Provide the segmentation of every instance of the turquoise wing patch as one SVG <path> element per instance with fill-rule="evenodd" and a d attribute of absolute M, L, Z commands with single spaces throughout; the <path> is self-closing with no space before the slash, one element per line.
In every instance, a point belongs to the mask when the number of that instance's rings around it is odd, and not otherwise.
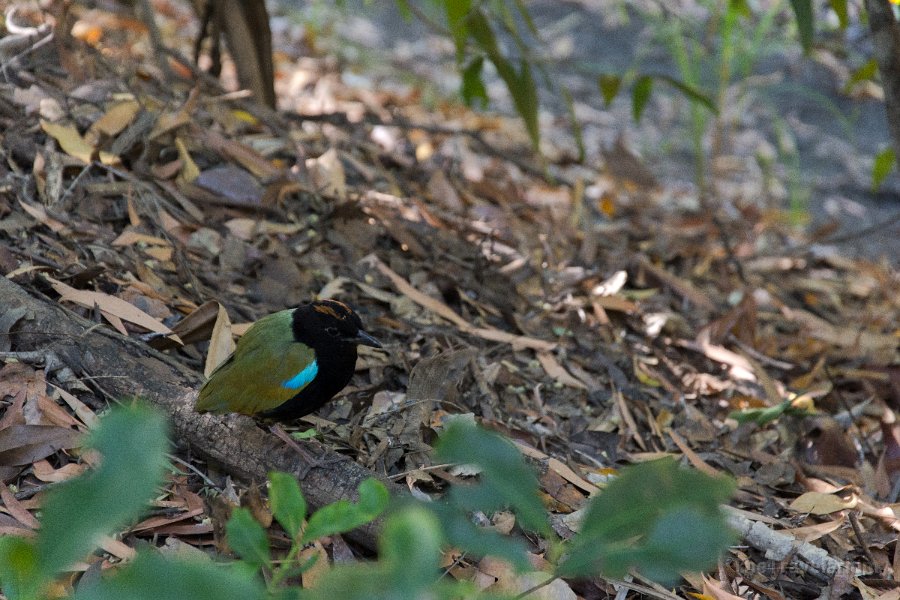
<path fill-rule="evenodd" d="M 293 377 L 282 382 L 282 387 L 293 390 L 296 390 L 304 387 L 310 383 L 316 376 L 318 372 L 317 360 L 313 360 L 312 362 L 294 376 Z"/>

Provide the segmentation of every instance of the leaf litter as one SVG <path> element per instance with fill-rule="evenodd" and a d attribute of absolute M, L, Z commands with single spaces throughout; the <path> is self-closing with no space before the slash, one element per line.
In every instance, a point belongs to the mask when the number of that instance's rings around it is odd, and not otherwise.
<path fill-rule="evenodd" d="M 208 82 L 166 81 L 139 51 L 140 29 L 101 26 L 54 32 L 72 44 L 70 57 L 43 43 L 8 64 L 15 76 L 1 89 L 4 165 L 0 166 L 0 264 L 5 275 L 98 322 L 171 353 L 200 371 L 211 367 L 255 318 L 315 297 L 337 296 L 354 304 L 388 352 L 362 350 L 353 387 L 304 422 L 329 444 L 382 475 L 402 480 L 416 496 L 432 496 L 460 476 L 430 461 L 431 440 L 452 415 L 475 419 L 509 436 L 539 468 L 543 500 L 558 532 L 574 529 L 583 502 L 624 464 L 675 454 L 703 472 L 731 474 L 740 483 L 734 509 L 758 530 L 749 545 L 734 548 L 715 578 L 690 576 L 680 592 L 725 598 L 822 583 L 803 562 L 783 563 L 764 540 L 778 530 L 847 566 L 863 595 L 894 590 L 900 454 L 895 412 L 900 406 L 900 278 L 890 264 L 850 259 L 808 240 L 778 214 L 743 196 L 723 198 L 733 210 L 711 219 L 691 190 L 618 171 L 554 164 L 546 181 L 514 120 L 471 113 L 450 103 L 426 111 L 414 90 L 353 88 L 325 55 L 281 66 L 312 85 L 295 100 L 296 114 L 269 114 Z M 7 354 L 0 375 L 0 474 L 4 479 L 0 532 L 31 530 L 44 486 L 79 474 L 92 459 L 79 454 L 80 432 L 93 424 L 104 403 L 102 381 L 82 382 Z M 88 560 L 106 565 L 128 558 L 136 538 L 175 540 L 202 548 L 219 547 L 223 514 L 204 496 L 236 485 L 186 458 L 147 518 Z M 502 562 L 454 557 L 447 572 L 493 590 L 522 591 L 538 581 L 514 576 Z M 28 315 L 0 315 L 4 353 Z M 179 32 L 192 16 L 168 4 L 165 27 Z M 592 595 L 560 580 L 544 592 L 558 598 Z M 338 540 L 309 552 L 347 556 L 347 546 Z M 496 514 L 492 527 L 518 534 L 509 514 Z M 598 580 L 592 593 L 615 593 L 614 583 Z M 636 588 L 648 597 L 672 597 L 650 585 Z M 71 6 L 76 23 L 89 23 L 86 8 Z M 97 53 L 102 43 L 114 44 L 114 54 Z M 174 35 L 171 43 L 186 47 L 192 42 Z"/>

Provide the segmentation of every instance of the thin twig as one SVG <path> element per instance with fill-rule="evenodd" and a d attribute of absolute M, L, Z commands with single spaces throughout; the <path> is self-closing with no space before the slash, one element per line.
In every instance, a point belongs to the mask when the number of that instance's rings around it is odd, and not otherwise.
<path fill-rule="evenodd" d="M 874 559 L 864 539 L 862 530 L 859 521 L 859 511 L 850 511 L 848 514 L 851 525 L 856 539 L 863 552 L 865 557 L 873 572 L 877 571 L 877 567 Z"/>

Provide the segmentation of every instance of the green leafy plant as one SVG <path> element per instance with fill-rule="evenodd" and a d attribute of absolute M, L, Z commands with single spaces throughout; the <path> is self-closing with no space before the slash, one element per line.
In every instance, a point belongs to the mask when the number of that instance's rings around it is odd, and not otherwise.
<path fill-rule="evenodd" d="M 162 480 L 167 463 L 165 455 L 168 448 L 165 421 L 161 415 L 139 404 L 116 409 L 103 419 L 102 424 L 90 437 L 87 444 L 101 453 L 103 458 L 99 467 L 88 474 L 58 486 L 48 495 L 42 509 L 40 530 L 35 540 L 14 536 L 0 537 L 0 581 L 6 596 L 12 600 L 37 597 L 58 574 L 95 548 L 100 538 L 122 526 L 142 511 Z"/>
<path fill-rule="evenodd" d="M 443 550 L 451 546 L 468 555 L 502 557 L 520 573 L 532 570 L 524 541 L 474 525 L 471 515 L 503 509 L 513 511 L 522 530 L 540 535 L 548 544 L 547 556 L 553 566 L 538 578 L 546 583 L 560 577 L 621 576 L 633 567 L 660 581 L 674 581 L 680 571 L 708 568 L 733 538 L 719 506 L 732 492 L 733 483 L 680 468 L 673 459 L 628 468 L 587 505 L 579 532 L 569 540 L 561 540 L 553 533 L 538 495 L 538 478 L 512 443 L 493 432 L 459 421 L 452 423 L 439 440 L 437 452 L 441 460 L 471 464 L 479 473 L 478 482 L 454 487 L 439 501 L 390 500 L 385 486 L 372 478 L 360 484 L 358 502 L 342 500 L 315 511 L 306 519 L 307 504 L 294 477 L 281 473 L 269 474 L 269 497 L 273 516 L 292 541 L 286 554 L 274 556 L 266 530 L 245 509 L 236 508 L 226 526 L 227 541 L 239 559 L 221 562 L 165 557 L 152 548 L 141 549 L 134 560 L 97 579 L 80 582 L 73 596 L 76 600 L 198 598 L 204 600 L 338 597 L 343 600 L 389 598 L 488 598 L 469 583 L 442 577 L 440 565 Z M 13 537 L 0 538 L 0 585 L 12 600 L 42 598 L 50 582 L 71 563 L 93 549 L 99 536 L 109 534 L 139 514 L 160 483 L 165 466 L 165 430 L 161 416 L 141 406 L 115 410 L 102 421 L 91 442 L 104 456 L 100 468 L 52 491 L 46 500 L 42 527 L 36 540 Z M 301 549 L 314 540 L 348 531 L 377 519 L 386 509 L 375 561 L 333 566 L 309 589 L 300 589 L 291 581 L 314 563 L 302 558 Z M 78 538 L 58 543 L 77 532 Z"/>

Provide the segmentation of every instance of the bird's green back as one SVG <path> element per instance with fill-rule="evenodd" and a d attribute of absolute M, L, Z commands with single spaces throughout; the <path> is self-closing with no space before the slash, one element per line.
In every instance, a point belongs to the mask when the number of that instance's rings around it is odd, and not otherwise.
<path fill-rule="evenodd" d="M 219 413 L 234 412 L 251 415 L 274 409 L 299 393 L 309 382 L 297 387 L 287 387 L 283 385 L 313 363 L 316 358 L 314 351 L 304 344 L 295 341 L 292 329 L 293 310 L 284 310 L 262 318 L 252 325 L 237 344 L 234 353 L 214 370 L 200 391 L 196 407 L 198 411 Z"/>

